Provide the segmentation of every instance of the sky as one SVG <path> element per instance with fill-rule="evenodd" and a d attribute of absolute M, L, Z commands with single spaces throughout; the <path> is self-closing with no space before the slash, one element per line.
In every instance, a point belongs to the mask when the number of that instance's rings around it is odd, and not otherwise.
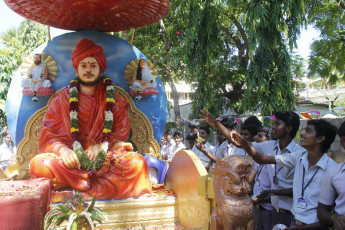
<path fill-rule="evenodd" d="M 0 34 L 4 33 L 5 32 L 9 29 L 13 27 L 18 27 L 20 24 L 25 18 L 24 18 L 10 9 L 5 3 L 3 0 L 0 0 Z M 60 35 L 67 32 L 66 30 L 63 30 L 51 27 L 51 35 L 52 37 Z"/>
<path fill-rule="evenodd" d="M 0 0 L 0 34 L 4 33 L 5 32 L 9 29 L 15 26 L 18 27 L 20 23 L 24 20 L 24 18 L 17 14 L 8 7 L 3 0 Z M 309 55 L 310 51 L 309 49 L 310 45 L 314 38 L 316 38 L 319 36 L 319 32 L 311 27 L 307 27 L 309 28 L 307 30 L 303 29 L 299 38 L 297 42 L 298 48 L 295 52 L 306 59 Z M 65 30 L 55 29 L 57 28 L 51 28 L 51 35 L 52 37 L 60 35 L 66 32 Z"/>

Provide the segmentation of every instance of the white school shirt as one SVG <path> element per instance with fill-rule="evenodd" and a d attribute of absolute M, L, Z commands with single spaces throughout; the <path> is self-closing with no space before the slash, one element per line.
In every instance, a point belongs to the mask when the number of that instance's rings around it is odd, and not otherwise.
<path fill-rule="evenodd" d="M 205 167 L 209 167 L 211 165 L 212 161 L 212 160 L 203 153 L 197 149 L 195 145 L 194 145 L 192 149 L 192 150 L 201 161 L 202 163 Z M 211 153 L 214 153 L 214 146 L 213 146 L 208 142 L 207 141 L 204 145 L 207 151 Z"/>
<path fill-rule="evenodd" d="M 319 200 L 319 202 L 325 205 L 335 205 L 334 209 L 337 214 L 345 216 L 345 184 L 344 180 L 345 176 L 345 162 L 340 164 L 339 164 L 328 171 L 326 173 L 323 179 Z"/>
<path fill-rule="evenodd" d="M 162 150 L 162 156 L 167 156 L 168 159 L 171 159 L 173 157 L 174 153 L 174 149 L 176 144 L 175 143 L 173 139 L 171 139 L 170 143 L 167 143 Z"/>
<path fill-rule="evenodd" d="M 268 170 L 268 169 L 270 165 L 264 164 L 260 165 L 255 162 L 253 168 L 257 170 L 257 173 L 255 177 L 255 180 L 253 188 L 253 195 L 257 196 L 258 195 L 264 190 L 270 190 L 271 188 L 271 181 L 269 177 Z M 260 205 L 266 209 L 268 210 L 272 210 L 272 204 L 270 203 L 261 203 Z"/>
<path fill-rule="evenodd" d="M 173 156 L 179 151 L 185 149 L 186 149 L 186 147 L 183 142 L 179 143 L 177 146 L 176 143 L 173 149 Z"/>
<path fill-rule="evenodd" d="M 308 154 L 305 150 L 296 152 L 285 154 L 275 156 L 276 162 L 278 166 L 284 166 L 295 169 L 295 172 L 293 180 L 293 203 L 291 211 L 296 219 L 306 224 L 310 224 L 318 221 L 317 214 L 317 209 L 320 192 L 321 188 L 320 187 L 321 184 L 326 171 L 332 168 L 338 164 L 325 153 L 316 164 L 308 169 L 309 162 L 308 159 Z M 298 199 L 304 198 L 307 207 L 303 208 L 298 205 Z M 302 198 L 302 189 L 304 193 Z"/>
<path fill-rule="evenodd" d="M 293 184 L 294 168 L 290 168 L 281 166 L 277 166 L 273 164 L 268 166 L 268 171 L 271 181 L 271 189 L 277 190 L 280 189 L 285 189 L 292 188 Z M 262 154 L 267 155 L 277 155 L 294 152 L 303 151 L 307 152 L 304 148 L 297 144 L 292 140 L 286 148 L 280 151 L 279 144 L 279 140 L 272 140 L 270 141 L 258 143 L 254 142 L 253 141 L 252 145 L 256 150 Z M 279 209 L 290 210 L 292 209 L 293 199 L 287 196 L 272 196 L 271 201 L 274 208 L 279 212 Z M 278 184 L 275 184 L 272 177 L 276 174 L 274 173 L 277 172 Z"/>

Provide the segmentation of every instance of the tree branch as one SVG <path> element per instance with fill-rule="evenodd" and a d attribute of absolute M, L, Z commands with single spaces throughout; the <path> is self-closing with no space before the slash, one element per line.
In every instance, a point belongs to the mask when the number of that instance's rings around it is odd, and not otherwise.
<path fill-rule="evenodd" d="M 169 84 L 171 88 L 171 91 L 173 99 L 174 109 L 175 119 L 179 119 L 181 118 L 179 104 L 179 98 L 177 90 L 175 85 L 170 74 L 171 70 L 171 63 L 167 57 L 166 66 L 166 70 L 164 76 L 165 79 Z M 165 49 L 167 53 L 166 55 L 168 55 L 170 51 L 170 47 L 163 19 L 162 19 L 160 20 L 159 20 L 161 31 L 164 43 L 165 44 L 164 49 Z"/>
<path fill-rule="evenodd" d="M 164 43 L 165 44 L 164 49 L 168 52 L 170 51 L 170 47 L 167 37 L 167 35 L 165 27 L 163 20 L 164 19 L 160 19 L 159 21 L 161 29 L 161 31 Z"/>
<path fill-rule="evenodd" d="M 247 38 L 245 30 L 243 28 L 236 18 L 231 14 L 229 16 L 230 18 L 233 22 L 239 31 L 240 33 L 247 50 L 247 54 L 249 50 L 249 45 L 248 38 Z"/>
<path fill-rule="evenodd" d="M 234 30 L 233 30 L 229 27 L 228 27 L 223 24 L 221 24 L 222 29 L 230 36 L 235 43 L 236 47 L 239 49 L 243 47 L 242 41 L 241 40 Z"/>
<path fill-rule="evenodd" d="M 343 0 L 335 0 L 337 1 L 339 6 L 343 8 L 345 11 L 345 6 L 343 2 L 341 1 Z"/>

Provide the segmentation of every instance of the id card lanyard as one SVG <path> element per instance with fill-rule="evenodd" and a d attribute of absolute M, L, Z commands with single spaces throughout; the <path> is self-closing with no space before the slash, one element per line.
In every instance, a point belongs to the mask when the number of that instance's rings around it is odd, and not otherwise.
<path fill-rule="evenodd" d="M 259 182 L 258 178 L 260 174 L 263 169 L 263 167 L 266 165 L 260 165 L 261 167 L 259 171 L 256 175 L 255 180 L 255 184 L 258 188 L 260 185 L 260 180 Z"/>
<path fill-rule="evenodd" d="M 305 199 L 304 198 L 304 192 L 307 187 L 308 187 L 315 176 L 320 168 L 321 167 L 317 168 L 317 169 L 308 182 L 304 187 L 305 172 L 305 168 L 303 165 L 303 169 L 302 186 L 302 191 L 301 198 L 298 199 L 297 207 L 304 209 L 306 208 L 307 204 Z"/>
<path fill-rule="evenodd" d="M 276 184 L 277 186 L 278 182 L 278 179 L 277 174 L 282 168 L 281 166 L 277 171 L 277 168 L 276 163 L 274 167 L 275 167 L 275 173 L 273 177 L 273 181 L 275 185 Z M 276 156 L 278 153 L 278 146 L 275 154 Z"/>

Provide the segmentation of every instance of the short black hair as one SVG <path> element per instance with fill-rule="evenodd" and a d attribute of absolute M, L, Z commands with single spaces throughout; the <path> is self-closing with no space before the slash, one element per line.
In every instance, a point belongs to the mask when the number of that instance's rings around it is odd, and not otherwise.
<path fill-rule="evenodd" d="M 257 136 L 258 130 L 259 132 L 259 127 L 253 124 L 249 123 L 246 123 L 248 124 L 244 124 L 242 127 L 242 130 L 248 130 L 249 132 L 252 136 L 253 138 L 256 134 Z"/>
<path fill-rule="evenodd" d="M 189 128 L 199 128 L 200 126 L 200 121 L 195 119 L 196 120 L 191 120 L 189 123 Z"/>
<path fill-rule="evenodd" d="M 207 126 L 202 126 L 198 129 L 201 130 L 205 130 L 208 135 L 210 135 L 210 128 Z"/>
<path fill-rule="evenodd" d="M 300 124 L 300 120 L 299 115 L 294 112 L 290 111 L 284 111 L 286 112 L 279 111 L 274 114 L 276 118 L 277 119 L 282 120 L 285 124 L 287 126 L 292 126 L 292 131 L 291 129 L 290 135 L 292 139 L 295 138 L 296 135 L 298 131 Z"/>
<path fill-rule="evenodd" d="M 4 138 L 9 135 L 11 134 L 7 131 L 4 131 L 1 136 L 3 137 L 1 138 Z"/>
<path fill-rule="evenodd" d="M 321 148 L 323 152 L 325 152 L 329 149 L 335 138 L 337 133 L 337 127 L 333 125 L 329 122 L 325 120 L 321 119 L 316 119 L 314 120 L 308 120 L 307 125 L 314 125 L 316 133 L 316 137 L 324 136 L 326 138 L 325 139 L 321 144 Z"/>
<path fill-rule="evenodd" d="M 340 126 L 338 130 L 338 133 L 339 137 L 345 136 L 345 120 Z"/>
<path fill-rule="evenodd" d="M 41 60 L 41 54 L 37 53 L 35 54 L 34 55 L 34 56 L 38 55 L 40 58 Z"/>
<path fill-rule="evenodd" d="M 221 120 L 220 124 L 221 123 L 224 126 L 229 129 L 235 129 L 237 124 L 238 124 L 237 120 L 236 119 L 229 116 L 225 117 Z"/>
<path fill-rule="evenodd" d="M 172 131 L 169 129 L 170 130 L 165 130 L 163 135 L 172 135 Z"/>
<path fill-rule="evenodd" d="M 250 124 L 254 125 L 258 127 L 261 127 L 262 126 L 262 122 L 255 116 L 251 116 L 249 117 L 244 121 L 243 125 Z"/>
<path fill-rule="evenodd" d="M 267 140 L 271 140 L 272 138 L 272 129 L 268 126 L 263 126 L 261 127 L 260 127 L 258 132 L 264 132 Z"/>
<path fill-rule="evenodd" d="M 175 138 L 177 136 L 181 138 L 183 138 L 183 136 L 182 132 L 179 131 L 175 131 L 173 134 L 173 138 Z"/>
<path fill-rule="evenodd" d="M 186 137 L 187 142 L 188 141 L 191 140 L 195 140 L 194 141 L 198 138 L 198 135 L 195 133 L 189 133 Z"/>

